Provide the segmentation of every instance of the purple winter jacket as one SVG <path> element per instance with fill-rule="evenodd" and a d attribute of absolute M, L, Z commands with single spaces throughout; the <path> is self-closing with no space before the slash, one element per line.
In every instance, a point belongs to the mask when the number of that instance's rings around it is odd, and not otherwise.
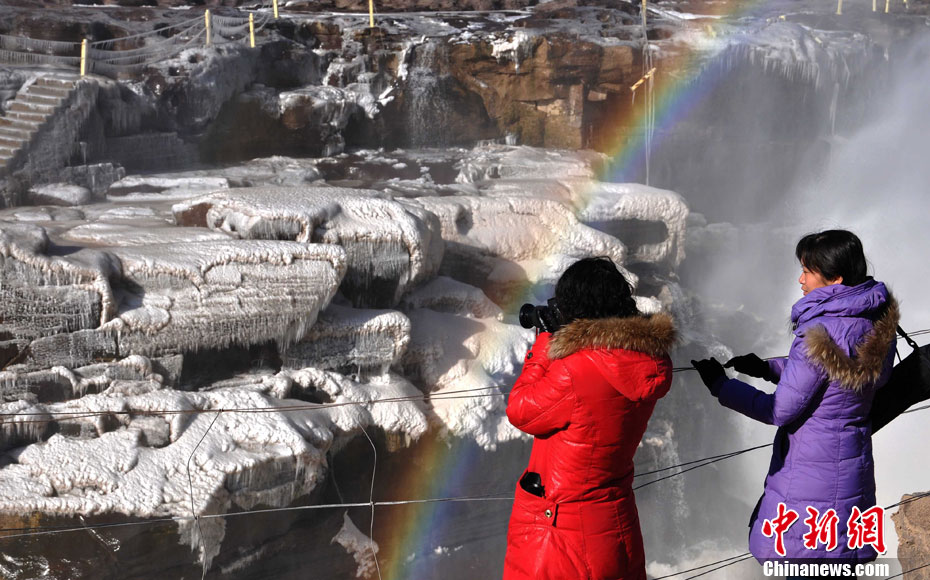
<path fill-rule="evenodd" d="M 897 304 L 883 283 L 870 279 L 858 286 L 833 285 L 812 290 L 793 306 L 791 316 L 796 334 L 787 358 L 770 360 L 771 382 L 778 382 L 774 394 L 764 393 L 736 379 L 726 380 L 719 393 L 719 403 L 758 421 L 777 426 L 772 458 L 763 493 L 750 522 L 749 550 L 758 559 L 825 558 L 867 562 L 876 558 L 876 550 L 869 544 L 855 550 L 847 547 L 847 521 L 854 505 L 863 511 L 875 506 L 875 484 L 869 415 L 875 391 L 887 382 L 893 363 L 896 329 L 899 317 Z M 822 516 L 830 507 L 838 514 L 837 547 L 829 552 L 822 543 L 814 550 L 805 548 L 802 537 L 810 528 L 803 522 L 808 517 L 807 506 L 813 506 Z M 775 538 L 762 535 L 763 521 L 775 518 L 780 501 L 800 515 L 784 536 L 785 557 L 775 552 Z"/>

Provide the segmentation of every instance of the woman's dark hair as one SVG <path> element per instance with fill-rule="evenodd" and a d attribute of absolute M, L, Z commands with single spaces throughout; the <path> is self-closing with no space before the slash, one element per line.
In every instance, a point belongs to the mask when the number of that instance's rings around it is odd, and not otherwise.
<path fill-rule="evenodd" d="M 842 285 L 855 286 L 867 280 L 867 265 L 861 241 L 854 233 L 844 230 L 828 230 L 818 233 L 808 234 L 800 239 L 796 247 L 796 255 L 802 266 L 815 273 L 819 274 L 826 280 L 834 280 L 842 276 Z"/>
<path fill-rule="evenodd" d="M 632 287 L 608 257 L 583 258 L 567 268 L 558 281 L 555 291 L 555 300 L 565 323 L 582 318 L 628 317 L 639 314 L 632 292 Z"/>

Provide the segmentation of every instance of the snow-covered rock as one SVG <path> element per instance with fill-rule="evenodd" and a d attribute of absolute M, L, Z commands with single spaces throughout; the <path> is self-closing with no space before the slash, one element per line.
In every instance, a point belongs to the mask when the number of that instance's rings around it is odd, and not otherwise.
<path fill-rule="evenodd" d="M 247 345 L 272 340 L 285 344 L 303 336 L 335 293 L 345 275 L 346 261 L 344 249 L 334 245 L 262 240 L 196 242 L 115 247 L 109 250 L 121 261 L 124 284 L 119 291 L 120 308 L 116 317 L 105 326 L 105 330 L 118 334 L 122 351 L 143 354 L 196 350 L 202 348 L 219 348 L 234 344 Z"/>
<path fill-rule="evenodd" d="M 615 237 L 624 242 L 630 252 L 629 261 L 664 265 L 672 269 L 676 268 L 685 257 L 685 244 L 686 222 L 690 211 L 683 197 L 674 192 L 650 187 L 639 184 L 618 184 L 597 182 L 588 185 L 582 197 L 588 200 L 579 207 L 578 217 L 581 221 Z"/>
<path fill-rule="evenodd" d="M 501 443 L 521 436 L 509 423 L 504 412 L 506 405 L 505 394 L 520 370 L 526 351 L 532 343 L 532 332 L 513 324 L 506 324 L 494 318 L 479 319 L 464 315 L 425 309 L 415 309 L 408 313 L 413 329 L 411 340 L 400 366 L 405 376 L 429 393 L 430 404 L 441 427 L 453 435 L 473 439 L 482 447 L 493 449 Z"/>
<path fill-rule="evenodd" d="M 50 205 L 73 206 L 85 205 L 93 200 L 92 192 L 88 188 L 76 185 L 65 183 L 50 184 L 31 187 L 28 196 L 29 202 L 35 205 Z"/>
<path fill-rule="evenodd" d="M 339 245 L 344 248 L 347 258 L 347 272 L 340 290 L 357 306 L 391 307 L 411 288 L 431 278 L 438 270 L 444 247 L 433 215 L 420 209 L 382 198 L 376 191 L 329 187 L 279 188 L 264 187 L 237 189 L 219 192 L 175 205 L 174 212 L 179 225 L 204 226 L 245 239 L 281 239 Z"/>
<path fill-rule="evenodd" d="M 288 368 L 300 368 L 311 367 L 342 372 L 359 376 L 382 375 L 393 365 L 398 362 L 410 339 L 410 320 L 399 311 L 359 309 L 331 305 L 321 313 L 315 324 L 302 339 L 289 345 L 281 354 L 284 366 Z"/>
<path fill-rule="evenodd" d="M 441 273 L 482 289 L 498 304 L 505 304 L 531 284 L 555 282 L 566 259 L 594 256 L 608 256 L 622 268 L 628 251 L 618 239 L 582 224 L 569 207 L 559 202 L 528 197 L 497 197 L 489 198 L 454 196 L 450 197 L 422 197 L 404 201 L 409 205 L 417 205 L 438 216 L 446 246 Z M 636 277 L 628 272 L 624 272 L 632 283 L 636 284 Z"/>
<path fill-rule="evenodd" d="M 379 383 L 361 384 L 313 368 L 266 379 L 257 377 L 236 387 L 194 394 L 162 389 L 154 382 L 146 388 L 115 388 L 75 401 L 38 406 L 16 403 L 0 406 L 0 412 L 32 412 L 45 417 L 75 417 L 92 427 L 80 439 L 56 433 L 44 442 L 17 451 L 15 464 L 5 466 L 0 488 L 0 510 L 7 514 L 55 513 L 61 515 L 121 514 L 133 517 L 177 517 L 182 540 L 198 551 L 207 564 L 221 549 L 226 527 L 223 518 L 207 518 L 197 522 L 187 516 L 209 512 L 214 514 L 260 506 L 283 507 L 317 487 L 326 474 L 326 454 L 336 441 L 369 426 L 400 433 L 410 441 L 424 434 L 427 424 L 417 390 L 398 376 L 387 377 Z M 274 397 L 272 392 L 279 381 L 325 391 L 336 405 L 327 406 Z M 4 437 L 15 436 L 16 431 L 5 426 Z"/>

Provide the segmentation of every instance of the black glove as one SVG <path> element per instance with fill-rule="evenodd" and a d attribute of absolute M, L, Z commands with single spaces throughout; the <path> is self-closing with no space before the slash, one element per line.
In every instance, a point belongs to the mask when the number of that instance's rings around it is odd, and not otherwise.
<path fill-rule="evenodd" d="M 723 384 L 728 378 L 721 363 L 714 358 L 698 361 L 692 360 L 691 363 L 698 372 L 702 380 L 714 397 L 717 397 Z"/>
<path fill-rule="evenodd" d="M 749 354 L 738 356 L 732 358 L 724 364 L 724 368 L 733 368 L 735 371 L 752 377 L 765 379 L 772 373 L 767 362 L 758 357 L 754 352 Z"/>

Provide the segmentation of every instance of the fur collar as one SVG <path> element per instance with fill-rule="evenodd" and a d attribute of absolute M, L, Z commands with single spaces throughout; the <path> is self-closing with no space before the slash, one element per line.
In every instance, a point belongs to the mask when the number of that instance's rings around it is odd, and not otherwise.
<path fill-rule="evenodd" d="M 804 339 L 809 358 L 826 372 L 830 380 L 839 383 L 841 387 L 858 391 L 876 382 L 882 374 L 889 350 L 896 340 L 895 336 L 900 316 L 897 301 L 890 294 L 888 301 L 871 331 L 865 335 L 856 347 L 855 358 L 848 356 L 833 340 L 823 325 L 816 325 L 805 331 Z"/>
<path fill-rule="evenodd" d="M 649 316 L 636 316 L 619 318 L 581 319 L 571 322 L 554 333 L 549 344 L 548 357 L 553 360 L 564 358 L 580 350 L 588 348 L 615 348 L 641 352 L 655 356 L 665 355 L 676 340 L 676 331 L 671 317 L 663 312 Z"/>

